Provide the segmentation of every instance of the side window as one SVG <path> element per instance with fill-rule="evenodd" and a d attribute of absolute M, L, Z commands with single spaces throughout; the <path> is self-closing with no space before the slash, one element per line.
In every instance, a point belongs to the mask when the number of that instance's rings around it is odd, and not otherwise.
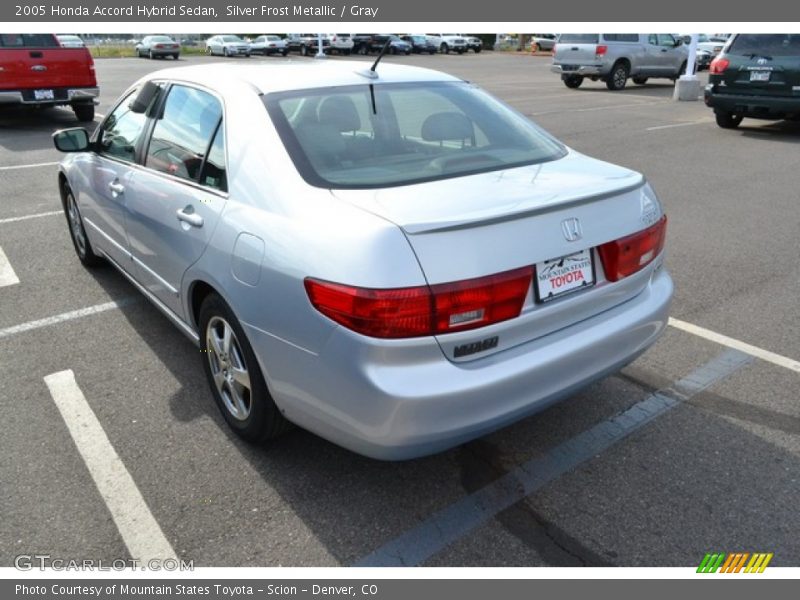
<path fill-rule="evenodd" d="M 135 161 L 135 149 L 145 127 L 146 119 L 146 114 L 132 112 L 129 107 L 130 101 L 135 98 L 137 91 L 126 97 L 123 101 L 106 120 L 103 124 L 101 134 L 101 153 L 130 162 Z"/>
<path fill-rule="evenodd" d="M 227 182 L 225 162 L 225 154 L 223 122 L 220 122 L 201 172 L 200 184 L 223 191 L 227 191 Z"/>
<path fill-rule="evenodd" d="M 162 116 L 157 122 L 150 140 L 145 165 L 150 168 L 188 180 L 198 181 L 202 164 L 222 116 L 222 109 L 219 101 L 212 95 L 201 90 L 180 85 L 173 85 L 167 97 Z"/>
<path fill-rule="evenodd" d="M 657 35 L 655 34 L 649 34 L 648 39 L 648 43 L 654 45 L 658 45 Z"/>
<path fill-rule="evenodd" d="M 670 34 L 658 34 L 659 44 L 660 46 L 669 47 L 675 47 L 675 38 Z"/>

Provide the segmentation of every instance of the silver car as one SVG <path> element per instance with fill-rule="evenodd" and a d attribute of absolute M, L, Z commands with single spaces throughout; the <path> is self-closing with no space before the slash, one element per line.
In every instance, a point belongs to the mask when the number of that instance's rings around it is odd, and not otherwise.
<path fill-rule="evenodd" d="M 146 57 L 152 59 L 170 56 L 175 60 L 179 59 L 181 48 L 180 44 L 168 36 L 162 35 L 145 36 L 135 47 L 136 54 L 139 58 Z"/>
<path fill-rule="evenodd" d="M 629 77 L 637 84 L 644 84 L 651 78 L 667 78 L 675 80 L 685 73 L 688 57 L 688 51 L 681 38 L 670 34 L 560 34 L 554 50 L 552 71 L 559 74 L 567 87 L 578 88 L 586 78 L 604 81 L 609 89 L 616 91 L 624 89 Z"/>
<path fill-rule="evenodd" d="M 437 452 L 510 424 L 625 366 L 655 342 L 666 326 L 673 285 L 663 263 L 666 217 L 654 191 L 640 173 L 587 157 L 569 148 L 475 85 L 436 71 L 394 64 L 380 64 L 375 73 L 356 61 L 319 64 L 204 65 L 163 70 L 146 76 L 127 90 L 91 136 L 81 128 L 54 133 L 56 148 L 69 153 L 59 166 L 58 186 L 77 256 L 89 268 L 105 261 L 115 266 L 197 346 L 213 397 L 230 426 L 247 441 L 259 442 L 278 435 L 291 422 L 354 451 L 382 459 L 404 459 Z"/>
<path fill-rule="evenodd" d="M 239 56 L 249 57 L 251 53 L 250 44 L 236 35 L 217 35 L 210 38 L 206 41 L 206 52 L 210 55 L 221 55 L 226 57 Z"/>
<path fill-rule="evenodd" d="M 260 35 L 253 40 L 249 45 L 251 54 L 260 54 L 265 55 L 280 54 L 285 57 L 288 53 L 288 49 L 284 40 L 279 35 Z"/>

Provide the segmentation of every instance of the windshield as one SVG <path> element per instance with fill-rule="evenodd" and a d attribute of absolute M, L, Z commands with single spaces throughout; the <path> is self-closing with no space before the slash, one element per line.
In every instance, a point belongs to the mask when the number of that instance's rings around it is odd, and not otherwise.
<path fill-rule="evenodd" d="M 758 56 L 800 56 L 800 34 L 742 34 L 737 36 L 727 52 L 728 54 L 749 56 L 753 55 Z"/>
<path fill-rule="evenodd" d="M 364 85 L 305 90 L 270 94 L 264 100 L 270 115 L 296 167 L 307 182 L 318 187 L 333 188 L 373 188 L 403 185 L 544 162 L 562 157 L 566 152 L 563 146 L 529 121 L 475 86 L 462 82 L 419 83 Z"/>
<path fill-rule="evenodd" d="M 232 42 L 234 43 L 243 42 L 243 40 L 237 36 L 233 35 L 225 35 L 227 36 L 222 36 L 222 41 L 227 42 Z"/>

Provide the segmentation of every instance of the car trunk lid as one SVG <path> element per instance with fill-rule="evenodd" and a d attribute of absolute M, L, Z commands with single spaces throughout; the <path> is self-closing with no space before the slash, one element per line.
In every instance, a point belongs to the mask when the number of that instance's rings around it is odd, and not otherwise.
<path fill-rule="evenodd" d="M 600 313 L 638 294 L 648 282 L 650 268 L 615 283 L 606 280 L 596 247 L 646 228 L 661 216 L 660 207 L 640 174 L 571 152 L 565 158 L 543 164 L 382 190 L 332 190 L 334 195 L 401 226 L 430 285 L 473 279 L 552 261 L 584 251 L 584 258 L 591 257 L 595 285 L 550 300 L 538 301 L 536 282 L 531 286 L 519 317 L 473 330 L 436 336 L 447 358 L 458 362 L 482 357 L 546 335 Z M 477 353 L 464 353 L 464 348 L 481 348 Z"/>

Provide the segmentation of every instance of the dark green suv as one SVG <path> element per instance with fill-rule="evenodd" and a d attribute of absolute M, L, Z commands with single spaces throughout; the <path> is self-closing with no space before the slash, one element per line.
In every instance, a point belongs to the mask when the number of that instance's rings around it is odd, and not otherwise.
<path fill-rule="evenodd" d="M 724 128 L 736 128 L 744 117 L 775 120 L 782 119 L 800 120 L 800 34 L 737 34 L 728 42 L 723 50 L 711 63 L 709 81 L 705 89 L 704 99 L 706 104 L 714 109 L 717 124 Z"/>

